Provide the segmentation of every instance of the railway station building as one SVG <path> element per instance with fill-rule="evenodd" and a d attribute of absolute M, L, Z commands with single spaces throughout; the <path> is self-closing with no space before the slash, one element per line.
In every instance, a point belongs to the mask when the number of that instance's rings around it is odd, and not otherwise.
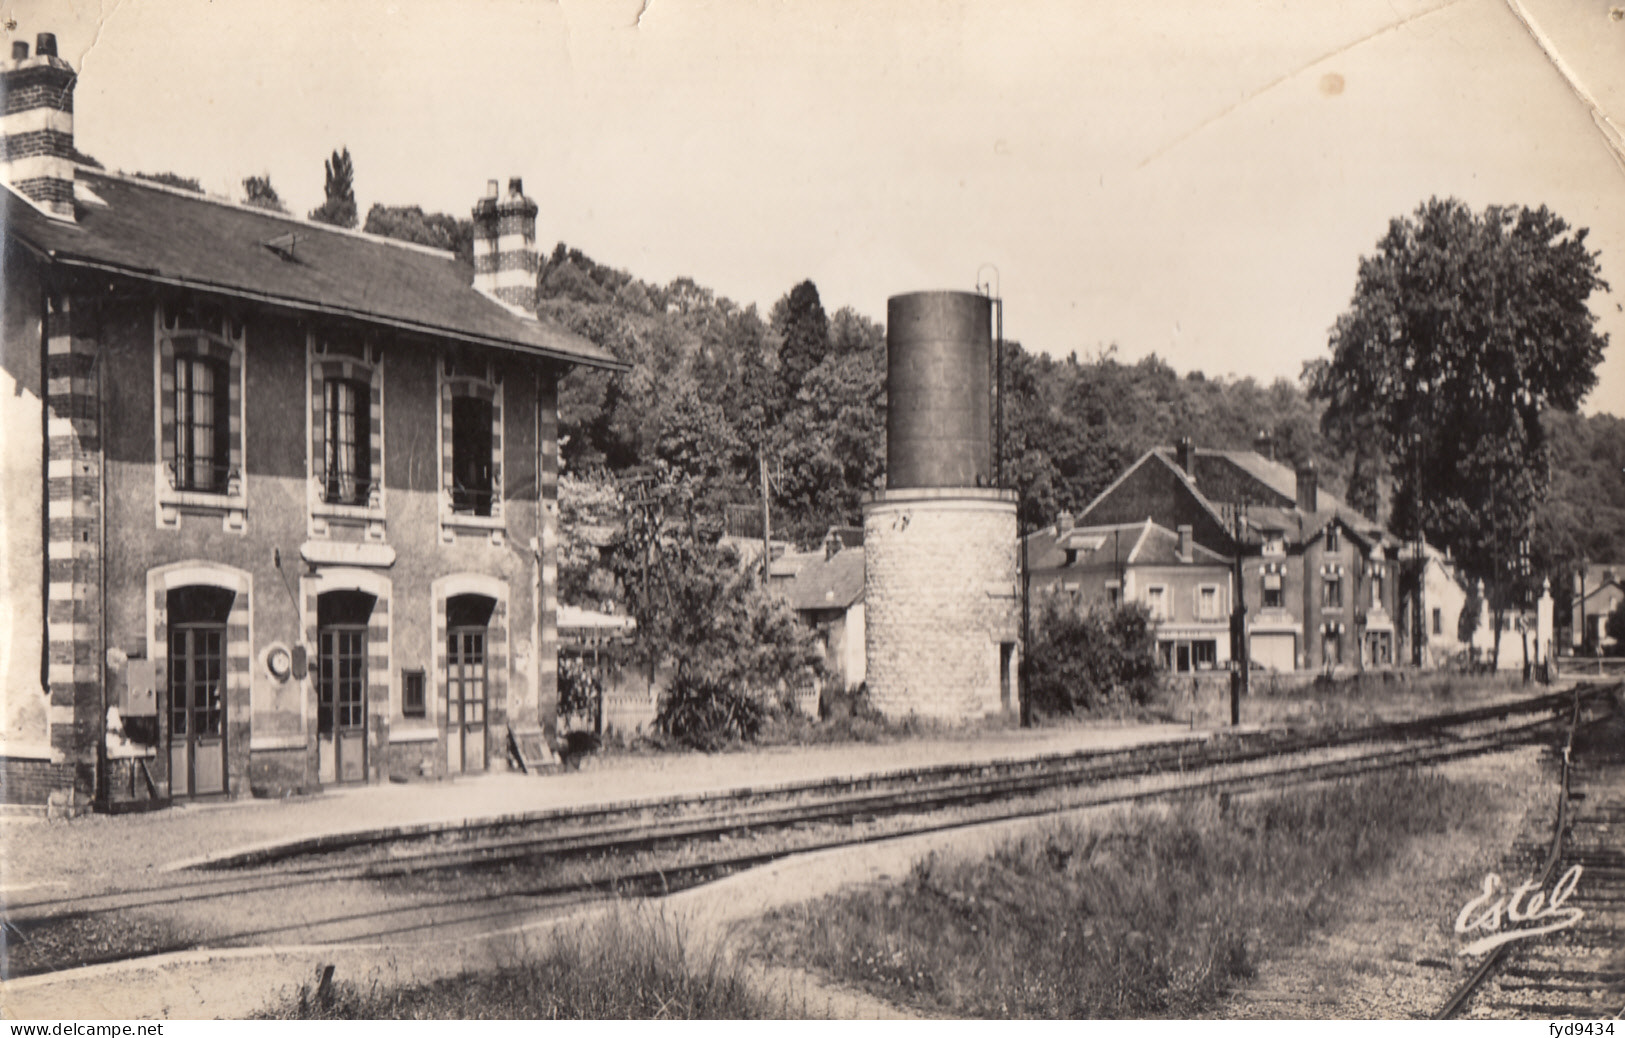
<path fill-rule="evenodd" d="M 475 771 L 502 765 L 511 733 L 535 736 L 552 723 L 556 698 L 557 384 L 572 366 L 623 367 L 601 347 L 534 316 L 537 206 L 515 178 L 502 193 L 494 180 L 474 207 L 475 269 L 444 253 L 105 172 L 76 162 L 72 126 L 73 71 L 44 33 L 34 55 L 21 43 L 0 69 L 3 119 L 3 487 L 0 799 L 9 804 L 125 805 Z"/>

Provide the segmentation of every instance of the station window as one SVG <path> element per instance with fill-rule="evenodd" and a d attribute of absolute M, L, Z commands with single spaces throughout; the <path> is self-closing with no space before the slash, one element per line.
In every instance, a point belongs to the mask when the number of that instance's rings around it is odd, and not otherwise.
<path fill-rule="evenodd" d="M 405 718 L 426 718 L 427 699 L 426 695 L 425 672 L 421 669 L 402 671 L 402 713 Z"/>

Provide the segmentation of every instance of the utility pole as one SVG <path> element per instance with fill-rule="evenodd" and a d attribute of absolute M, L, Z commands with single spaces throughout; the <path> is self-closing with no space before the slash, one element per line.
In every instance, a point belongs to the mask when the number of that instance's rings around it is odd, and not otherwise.
<path fill-rule="evenodd" d="M 770 582 L 770 573 L 772 557 L 771 536 L 770 497 L 768 475 L 764 450 L 759 447 L 758 452 L 763 532 L 762 585 L 765 589 Z"/>
<path fill-rule="evenodd" d="M 1250 682 L 1250 655 L 1247 630 L 1243 560 L 1246 522 L 1244 502 L 1238 502 L 1234 507 L 1233 519 L 1234 565 L 1234 599 L 1231 619 L 1232 659 L 1233 667 L 1231 685 L 1231 723 L 1233 727 L 1240 725 L 1240 702 L 1243 695 L 1248 693 Z"/>

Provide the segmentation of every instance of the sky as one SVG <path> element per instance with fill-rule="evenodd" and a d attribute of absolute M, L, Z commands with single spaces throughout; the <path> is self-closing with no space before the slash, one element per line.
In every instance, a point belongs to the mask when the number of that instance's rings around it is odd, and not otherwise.
<path fill-rule="evenodd" d="M 1126 362 L 1154 353 L 1181 372 L 1296 379 L 1305 361 L 1327 355 L 1327 332 L 1352 297 L 1359 256 L 1372 253 L 1390 221 L 1435 195 L 1485 204 L 1544 204 L 1589 235 L 1613 291 L 1591 302 L 1612 342 L 1584 410 L 1625 415 L 1625 146 L 1607 138 L 1625 125 L 1625 0 L 1172 0 L 1147 5 L 1100 0 L 630 0 L 350 0 L 339 5 L 298 0 L 0 0 L 11 39 L 51 30 L 81 75 L 74 105 L 78 146 L 113 170 L 180 173 L 237 198 L 243 177 L 267 173 L 290 209 L 304 213 L 322 202 L 324 158 L 341 145 L 353 154 L 358 203 L 412 204 L 465 216 L 488 180 L 524 176 L 544 248 L 559 240 L 652 283 L 685 276 L 764 312 L 801 279 L 813 279 L 829 312 L 846 305 L 881 321 L 889 295 L 996 282 L 1005 303 L 1005 333 L 1034 351 L 1088 357 L 1113 346 Z"/>

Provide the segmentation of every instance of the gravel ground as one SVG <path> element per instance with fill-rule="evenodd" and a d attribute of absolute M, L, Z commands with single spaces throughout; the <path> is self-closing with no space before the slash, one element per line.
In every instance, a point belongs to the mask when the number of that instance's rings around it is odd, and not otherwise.
<path fill-rule="evenodd" d="M 1542 761 L 1541 749 L 1531 748 L 1443 765 L 1442 774 L 1485 784 L 1489 791 L 1480 833 L 1454 833 L 1434 843 L 1415 843 L 1391 870 L 1360 885 L 1345 900 L 1336 922 L 1282 958 L 1263 963 L 1253 983 L 1235 992 L 1213 1012 L 1214 1017 L 1230 1019 L 1428 1019 L 1449 997 L 1477 963 L 1458 957 L 1453 924 L 1462 904 L 1477 894 L 1485 872 L 1501 870 L 1507 854 L 1520 839 L 1549 840 L 1557 798 L 1556 772 Z"/>

